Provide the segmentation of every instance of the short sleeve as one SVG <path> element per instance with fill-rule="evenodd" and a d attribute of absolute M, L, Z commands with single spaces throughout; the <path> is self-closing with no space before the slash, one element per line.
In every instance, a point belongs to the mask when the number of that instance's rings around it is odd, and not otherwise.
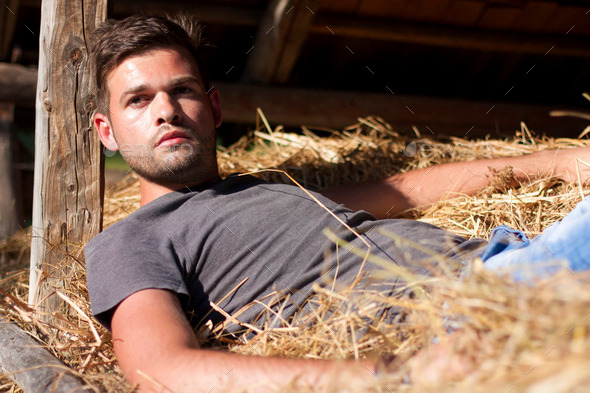
<path fill-rule="evenodd" d="M 111 329 L 111 318 L 114 311 L 121 302 L 133 293 L 146 289 L 166 289 L 184 297 L 189 295 L 182 271 L 180 257 L 176 251 L 172 241 L 162 237 L 162 232 L 153 227 L 134 225 L 137 220 L 130 220 L 113 225 L 90 241 L 84 249 L 87 268 L 87 280 L 92 312 L 96 319 L 109 330 Z"/>

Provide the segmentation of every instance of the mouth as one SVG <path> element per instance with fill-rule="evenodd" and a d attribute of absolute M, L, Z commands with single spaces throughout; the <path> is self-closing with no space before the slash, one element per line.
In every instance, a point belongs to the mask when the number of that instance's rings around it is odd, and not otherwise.
<path fill-rule="evenodd" d="M 187 142 L 190 138 L 188 134 L 177 130 L 173 130 L 164 134 L 157 142 L 156 147 L 165 147 L 172 146 L 180 144 Z"/>

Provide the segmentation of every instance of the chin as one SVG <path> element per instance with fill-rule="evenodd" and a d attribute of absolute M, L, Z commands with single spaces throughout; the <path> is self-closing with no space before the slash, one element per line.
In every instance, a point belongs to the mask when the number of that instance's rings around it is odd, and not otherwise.
<path fill-rule="evenodd" d="M 191 165 L 163 165 L 160 167 L 151 167 L 149 171 L 137 170 L 136 171 L 138 175 L 154 183 L 162 185 L 194 185 L 209 181 L 211 177 L 216 176 L 217 172 L 216 166 L 205 165 L 192 163 Z"/>
<path fill-rule="evenodd" d="M 208 181 L 213 177 L 217 175 L 217 165 L 215 148 L 205 152 L 190 144 L 178 144 L 158 152 L 151 157 L 128 157 L 132 160 L 126 160 L 139 176 L 153 183 L 164 185 L 193 185 Z"/>

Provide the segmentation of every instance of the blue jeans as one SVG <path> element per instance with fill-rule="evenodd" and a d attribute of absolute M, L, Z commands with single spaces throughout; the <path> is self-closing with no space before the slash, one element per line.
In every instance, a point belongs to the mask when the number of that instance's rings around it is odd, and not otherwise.
<path fill-rule="evenodd" d="M 531 241 L 520 231 L 511 229 L 506 226 L 500 226 L 494 229 L 482 256 L 486 268 L 512 273 L 515 280 L 521 280 L 547 277 L 562 268 L 568 268 L 572 271 L 582 271 L 590 269 L 590 196 L 581 202 L 564 218 L 560 222 L 556 222 Z"/>

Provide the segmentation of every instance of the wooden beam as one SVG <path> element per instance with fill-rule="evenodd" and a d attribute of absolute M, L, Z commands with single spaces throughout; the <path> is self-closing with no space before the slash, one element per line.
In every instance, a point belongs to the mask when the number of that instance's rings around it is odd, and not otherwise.
<path fill-rule="evenodd" d="M 12 235 L 18 228 L 18 218 L 16 202 L 16 196 L 13 178 L 13 139 L 12 130 L 14 118 L 14 103 L 0 102 L 0 189 L 3 195 L 0 199 L 0 240 Z"/>
<path fill-rule="evenodd" d="M 319 4 L 318 0 L 309 1 L 297 0 L 272 0 L 269 5 L 260 23 L 253 48 L 250 54 L 242 80 L 246 82 L 263 83 L 285 83 L 289 77 L 305 41 Z"/>
<path fill-rule="evenodd" d="M 497 137 L 513 135 L 523 121 L 534 131 L 554 136 L 575 137 L 587 127 L 587 121 L 578 119 L 549 117 L 549 111 L 563 108 L 557 105 L 527 105 L 497 102 L 480 102 L 454 99 L 430 98 L 392 94 L 388 92 L 384 94 L 372 93 L 269 87 L 215 83 L 221 94 L 223 118 L 227 122 L 254 124 L 256 115 L 256 108 L 261 107 L 271 124 L 298 127 L 302 125 L 327 127 L 339 129 L 356 123 L 358 118 L 373 115 L 382 117 L 402 133 L 413 133 L 412 126 L 416 126 L 424 135 L 439 136 L 444 134 L 462 137 L 480 137 L 489 134 Z"/>
<path fill-rule="evenodd" d="M 577 37 L 573 35 L 558 35 L 519 33 L 495 31 L 473 28 L 454 27 L 446 25 L 431 25 L 375 19 L 362 19 L 350 17 L 331 15 L 333 16 L 318 17 L 311 28 L 311 33 L 326 34 L 358 38 L 390 41 L 455 48 L 534 54 L 545 54 L 551 49 L 552 55 L 557 55 L 579 57 L 590 57 L 590 48 L 587 37 Z"/>
<path fill-rule="evenodd" d="M 43 0 L 41 13 L 39 71 L 36 107 L 35 167 L 29 302 L 43 312 L 54 311 L 61 303 L 54 293 L 77 267 L 71 266 L 61 267 L 65 258 L 80 251 L 80 246 L 99 233 L 102 224 L 103 172 L 103 157 L 97 133 L 93 131 L 92 122 L 95 89 L 88 65 L 88 44 L 86 40 L 106 16 L 107 0 Z"/>
<path fill-rule="evenodd" d="M 14 103 L 18 106 L 29 107 L 34 107 L 35 103 L 37 76 L 37 69 L 14 64 L 0 63 L 0 101 L 10 101 Z"/>
<path fill-rule="evenodd" d="M 224 121 L 250 124 L 254 122 L 256 107 L 260 106 L 273 115 L 275 124 L 283 124 L 289 126 L 299 126 L 303 124 L 313 124 L 337 128 L 353 124 L 359 116 L 378 115 L 385 117 L 394 124 L 407 128 L 412 125 L 425 125 L 443 129 L 447 132 L 455 135 L 466 127 L 478 124 L 468 135 L 477 135 L 477 129 L 484 133 L 496 131 L 496 123 L 488 116 L 473 119 L 471 113 L 464 113 L 466 108 L 472 108 L 472 104 L 485 112 L 494 105 L 494 109 L 488 114 L 496 116 L 496 108 L 502 108 L 503 117 L 510 115 L 508 133 L 517 128 L 520 121 L 533 121 L 539 131 L 544 131 L 552 135 L 574 135 L 585 127 L 582 121 L 551 118 L 546 116 L 550 110 L 561 109 L 559 105 L 552 106 L 526 105 L 495 102 L 481 103 L 464 100 L 451 100 L 443 98 L 432 98 L 392 95 L 388 91 L 384 94 L 306 89 L 273 88 L 216 82 L 215 86 L 221 89 Z M 24 97 L 31 96 L 37 71 L 23 67 L 0 64 L 0 99 L 3 99 L 4 77 L 7 82 L 12 79 L 21 78 L 23 84 L 16 83 L 10 86 Z M 415 112 L 415 117 L 405 106 L 412 108 L 421 107 L 428 102 L 424 112 Z M 394 114 L 393 110 L 403 102 L 401 113 Z M 436 113 L 438 118 L 430 114 Z"/>
<path fill-rule="evenodd" d="M 30 336 L 17 326 L 5 320 L 0 317 L 0 375 L 8 375 L 13 380 L 26 392 L 49 393 L 87 393 L 91 391 L 61 362 L 47 351 L 41 344 L 33 340 Z"/>
<path fill-rule="evenodd" d="M 15 32 L 20 0 L 0 0 L 0 26 L 2 26 L 0 33 L 0 61 L 5 61 L 9 60 L 11 53 L 11 46 L 13 37 Z"/>
<path fill-rule="evenodd" d="M 291 12 L 297 12 L 292 21 L 290 30 L 285 40 L 280 60 L 276 66 L 273 78 L 270 82 L 275 82 L 283 84 L 287 82 L 299 56 L 304 43 L 307 39 L 311 25 L 313 21 L 319 5 L 319 0 L 308 0 L 304 2 L 304 6 L 295 7 Z"/>

